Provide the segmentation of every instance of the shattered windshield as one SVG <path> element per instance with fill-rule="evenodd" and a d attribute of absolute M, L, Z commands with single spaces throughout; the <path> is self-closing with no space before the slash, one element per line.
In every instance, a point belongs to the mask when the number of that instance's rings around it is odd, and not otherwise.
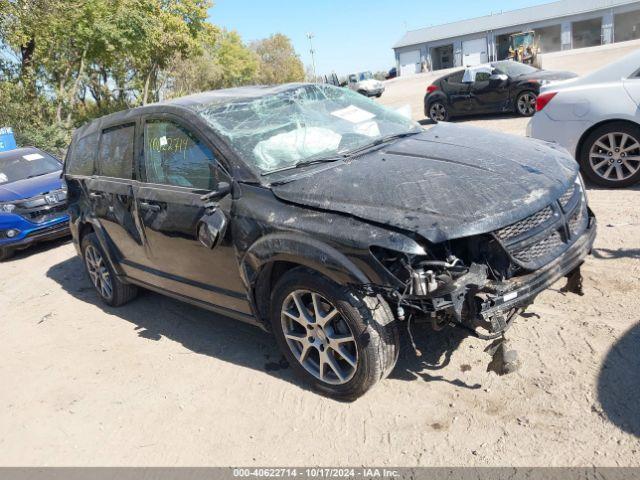
<path fill-rule="evenodd" d="M 333 157 L 367 146 L 382 138 L 420 130 L 419 125 L 396 112 L 380 105 L 350 90 L 329 85 L 317 85 L 309 84 L 274 94 L 251 98 L 239 98 L 214 102 L 196 107 L 196 111 L 221 135 L 249 166 L 263 174 L 290 167 L 316 159 Z"/>

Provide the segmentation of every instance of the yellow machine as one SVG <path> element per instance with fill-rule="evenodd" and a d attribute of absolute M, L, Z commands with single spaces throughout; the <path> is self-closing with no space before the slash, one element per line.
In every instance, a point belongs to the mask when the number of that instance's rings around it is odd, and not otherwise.
<path fill-rule="evenodd" d="M 539 46 L 538 46 L 534 31 L 530 31 L 521 33 L 510 35 L 509 59 L 534 66 L 534 67 L 541 68 L 541 63 L 539 57 Z"/>

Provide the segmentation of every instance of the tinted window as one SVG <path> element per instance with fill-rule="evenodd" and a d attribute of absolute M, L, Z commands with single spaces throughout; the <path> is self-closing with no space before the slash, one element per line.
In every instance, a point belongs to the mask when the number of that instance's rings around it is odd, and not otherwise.
<path fill-rule="evenodd" d="M 537 68 L 519 62 L 511 61 L 500 61 L 492 64 L 492 66 L 501 72 L 504 73 L 513 78 L 522 75 L 533 74 L 539 71 Z"/>
<path fill-rule="evenodd" d="M 447 77 L 446 78 L 447 82 L 452 83 L 462 83 L 462 79 L 463 77 L 464 71 L 461 71 L 454 73 Z"/>
<path fill-rule="evenodd" d="M 219 171 L 213 153 L 190 132 L 178 124 L 168 121 L 150 121 L 145 124 L 144 134 L 145 142 L 145 152 L 144 157 L 147 182 L 208 190 L 214 189 L 219 181 Z"/>
<path fill-rule="evenodd" d="M 66 172 L 72 175 L 85 175 L 89 176 L 94 174 L 94 165 L 97 152 L 98 139 L 99 137 L 97 133 L 94 133 L 81 138 L 75 141 L 71 147 L 71 152 L 68 159 L 68 164 L 66 168 Z"/>
<path fill-rule="evenodd" d="M 6 184 L 20 180 L 41 176 L 61 170 L 62 166 L 56 159 L 42 151 L 33 149 L 27 150 L 22 149 L 5 152 L 0 155 L 0 185 Z"/>
<path fill-rule="evenodd" d="M 490 73 L 488 72 L 477 72 L 475 77 L 475 81 L 478 82 L 489 81 L 490 77 Z"/>
<path fill-rule="evenodd" d="M 110 128 L 103 131 L 100 146 L 98 173 L 104 176 L 127 179 L 132 179 L 132 170 L 134 151 L 134 144 L 135 126 L 131 124 Z"/>

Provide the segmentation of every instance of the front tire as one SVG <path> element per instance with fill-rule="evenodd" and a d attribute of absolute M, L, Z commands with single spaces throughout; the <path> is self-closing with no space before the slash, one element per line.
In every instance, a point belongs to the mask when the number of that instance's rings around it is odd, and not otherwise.
<path fill-rule="evenodd" d="M 623 188 L 634 184 L 640 181 L 640 128 L 625 122 L 613 122 L 597 128 L 588 135 L 582 145 L 580 152 L 579 162 L 584 175 L 592 182 L 603 187 L 616 188 Z"/>
<path fill-rule="evenodd" d="M 533 116 L 536 110 L 537 96 L 535 92 L 531 91 L 524 91 L 519 94 L 516 100 L 516 109 L 517 113 L 521 116 L 528 117 Z"/>
<path fill-rule="evenodd" d="M 0 261 L 2 261 L 6 260 L 10 258 L 14 255 L 15 251 L 14 249 L 10 248 L 0 248 Z"/>
<path fill-rule="evenodd" d="M 389 374 L 397 361 L 399 349 L 399 336 L 393 315 L 387 303 L 380 297 L 365 296 L 351 289 L 338 285 L 326 278 L 303 268 L 297 268 L 286 273 L 277 283 L 272 292 L 271 311 L 271 325 L 280 349 L 295 372 L 320 392 L 340 400 L 353 400 L 361 396 L 380 380 Z"/>
<path fill-rule="evenodd" d="M 81 249 L 86 270 L 92 284 L 103 302 L 111 306 L 115 307 L 123 305 L 136 297 L 138 291 L 136 286 L 122 282 L 115 273 L 105 255 L 103 250 L 96 237 L 95 233 L 91 233 L 82 238 Z"/>

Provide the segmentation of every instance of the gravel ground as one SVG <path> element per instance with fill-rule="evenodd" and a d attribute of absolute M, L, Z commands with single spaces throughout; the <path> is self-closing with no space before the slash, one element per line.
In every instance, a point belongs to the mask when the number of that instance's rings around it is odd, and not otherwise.
<path fill-rule="evenodd" d="M 39 246 L 0 264 L 0 290 L 2 355 L 0 374 L 0 465 L 381 465 L 640 466 L 640 253 L 640 187 L 618 191 L 589 188 L 589 196 L 600 225 L 594 253 L 583 268 L 585 296 L 559 293 L 560 283 L 542 294 L 524 318 L 520 317 L 508 335 L 523 364 L 518 372 L 503 377 L 487 370 L 490 358 L 483 350 L 486 344 L 450 330 L 435 333 L 424 327 L 415 333 L 422 357 L 405 346 L 392 376 L 354 403 L 339 403 L 307 391 L 286 368 L 271 338 L 260 331 L 150 292 L 128 305 L 114 310 L 100 304 L 70 243 L 62 241 Z M 421 101 L 424 84 L 416 79 L 391 81 L 383 102 Z M 509 116 L 470 119 L 471 124 L 522 135 L 527 121 Z"/>

